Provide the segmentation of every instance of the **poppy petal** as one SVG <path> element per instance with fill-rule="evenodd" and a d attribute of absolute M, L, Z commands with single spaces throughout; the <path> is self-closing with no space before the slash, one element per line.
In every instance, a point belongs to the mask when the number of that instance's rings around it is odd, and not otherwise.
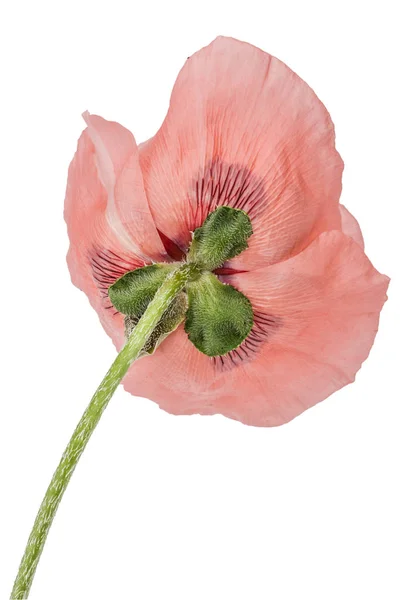
<path fill-rule="evenodd" d="M 364 250 L 364 241 L 360 226 L 358 222 L 352 214 L 348 210 L 344 205 L 340 205 L 340 212 L 341 216 L 342 230 L 344 234 L 350 237 Z"/>
<path fill-rule="evenodd" d="M 144 258 L 127 250 L 111 226 L 107 218 L 108 194 L 99 176 L 98 155 L 88 130 L 85 130 L 80 137 L 77 150 L 69 169 L 65 203 L 65 218 L 68 228 L 70 243 L 67 260 L 73 283 L 86 293 L 92 305 L 98 313 L 102 324 L 118 348 L 122 346 L 124 339 L 124 327 L 123 316 L 116 312 L 109 301 L 107 294 L 108 287 L 121 275 L 144 264 Z M 103 183 L 107 180 L 103 171 Z"/>
<path fill-rule="evenodd" d="M 341 228 L 338 200 L 341 190 L 342 161 L 335 148 L 334 128 L 327 111 L 310 87 L 279 60 L 251 45 L 229 38 L 219 37 L 211 44 L 189 58 L 180 73 L 172 93 L 169 111 L 159 132 L 140 148 L 140 158 L 147 195 L 157 228 L 185 252 L 188 248 L 192 231 L 201 225 L 209 213 L 222 204 L 242 209 L 251 217 L 254 234 L 249 241 L 249 248 L 230 262 L 237 269 L 248 269 L 278 262 L 299 252 L 323 231 Z"/>
<path fill-rule="evenodd" d="M 376 271 L 357 243 L 339 231 L 331 231 L 321 235 L 303 252 L 281 263 L 250 272 L 226 276 L 224 280 L 238 289 L 251 300 L 255 314 L 264 315 L 265 324 L 264 339 L 258 334 L 259 346 L 254 342 L 236 362 L 231 356 L 222 357 L 222 362 L 210 359 L 192 347 L 181 327 L 165 341 L 150 360 L 146 358 L 133 365 L 124 382 L 125 388 L 135 394 L 151 398 L 167 411 L 178 414 L 209 414 L 220 413 L 248 424 L 260 426 L 271 426 L 285 423 L 353 380 L 363 361 L 367 358 L 377 331 L 380 311 L 385 301 L 389 279 Z"/>
<path fill-rule="evenodd" d="M 100 178 L 108 194 L 106 213 L 107 220 L 120 242 L 128 251 L 143 257 L 148 262 L 166 260 L 166 254 L 165 249 L 157 232 L 149 207 L 143 184 L 143 178 L 139 163 L 139 152 L 134 138 L 131 132 L 116 122 L 108 121 L 97 115 L 91 115 L 87 112 L 83 115 L 88 127 L 88 132 L 96 151 L 96 162 Z"/>

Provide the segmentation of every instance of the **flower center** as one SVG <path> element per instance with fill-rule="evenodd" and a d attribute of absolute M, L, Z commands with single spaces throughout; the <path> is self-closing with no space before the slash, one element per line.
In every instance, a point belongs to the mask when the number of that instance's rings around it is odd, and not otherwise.
<path fill-rule="evenodd" d="M 128 272 L 117 280 L 108 290 L 109 297 L 116 310 L 125 315 L 125 332 L 128 338 L 164 280 L 186 263 L 187 283 L 184 290 L 175 299 L 164 314 L 145 349 L 146 354 L 152 353 L 165 337 L 177 328 L 180 323 L 185 319 L 185 330 L 191 342 L 203 353 L 210 357 L 221 356 L 237 348 L 248 336 L 253 326 L 254 319 L 251 304 L 247 297 L 232 286 L 222 283 L 213 272 L 247 248 L 247 241 L 252 233 L 252 226 L 248 216 L 244 211 L 225 206 L 221 206 L 209 214 L 202 226 L 195 230 L 185 263 L 160 263 L 147 266 Z"/>

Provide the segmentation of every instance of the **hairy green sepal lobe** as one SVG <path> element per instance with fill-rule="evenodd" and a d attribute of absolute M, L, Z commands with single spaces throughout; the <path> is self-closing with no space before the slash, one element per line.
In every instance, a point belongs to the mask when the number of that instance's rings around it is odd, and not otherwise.
<path fill-rule="evenodd" d="M 233 287 L 220 282 L 218 278 L 211 273 L 204 273 L 199 279 L 187 285 L 189 306 L 186 316 L 185 330 L 191 342 L 203 353 L 211 357 L 223 355 L 238 347 L 250 333 L 253 325 L 253 313 L 251 304 L 247 297 Z"/>
<path fill-rule="evenodd" d="M 153 299 L 158 289 L 170 273 L 176 269 L 176 265 L 166 264 L 153 264 L 128 272 L 117 280 L 114 284 L 109 287 L 108 292 L 109 297 L 113 305 L 117 311 L 125 315 L 130 315 L 138 318 L 142 316 L 151 300 Z"/>
<path fill-rule="evenodd" d="M 194 231 L 193 238 L 187 258 L 189 262 L 196 263 L 200 268 L 210 271 L 222 266 L 224 262 L 236 256 L 248 247 L 247 241 L 252 233 L 252 228 L 250 220 L 247 214 L 243 211 L 226 206 L 223 206 L 218 208 L 213 212 L 208 215 L 202 226 L 198 228 Z"/>
<path fill-rule="evenodd" d="M 154 264 L 127 273 L 116 281 L 108 290 L 109 297 L 114 307 L 125 316 L 125 338 L 129 338 L 156 293 L 167 277 L 177 269 L 177 265 L 165 264 Z M 180 292 L 168 307 L 139 355 L 152 354 L 163 340 L 178 327 L 184 318 L 188 307 L 188 301 L 185 292 Z"/>
<path fill-rule="evenodd" d="M 142 350 L 141 355 L 153 354 L 154 352 L 164 339 L 177 328 L 184 319 L 188 306 L 188 302 L 187 295 L 182 291 L 173 301 L 162 317 L 160 321 L 153 331 L 149 339 Z M 139 320 L 137 316 L 131 315 L 127 315 L 124 320 L 125 328 L 125 336 L 127 340 L 130 337 Z"/>

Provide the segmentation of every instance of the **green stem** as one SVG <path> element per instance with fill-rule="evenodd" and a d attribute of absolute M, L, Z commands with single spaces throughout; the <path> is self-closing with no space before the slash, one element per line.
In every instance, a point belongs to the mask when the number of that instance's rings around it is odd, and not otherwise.
<path fill-rule="evenodd" d="M 18 572 L 11 595 L 11 600 L 22 600 L 28 597 L 33 578 L 51 525 L 58 507 L 76 466 L 101 416 L 113 394 L 132 363 L 139 357 L 140 353 L 163 314 L 173 300 L 182 290 L 188 280 L 193 276 L 196 269 L 195 265 L 183 264 L 166 279 L 147 308 L 125 345 L 113 363 L 94 395 L 74 432 L 49 485 L 33 526 Z"/>

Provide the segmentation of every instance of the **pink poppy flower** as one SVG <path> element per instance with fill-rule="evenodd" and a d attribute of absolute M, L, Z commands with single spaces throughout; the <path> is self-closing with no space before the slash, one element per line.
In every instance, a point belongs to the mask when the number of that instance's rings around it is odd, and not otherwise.
<path fill-rule="evenodd" d="M 216 271 L 220 280 L 235 287 L 250 299 L 254 313 L 254 328 L 239 348 L 223 356 L 211 358 L 196 350 L 181 325 L 160 346 L 155 353 L 134 363 L 122 383 L 129 392 L 155 400 L 163 409 L 175 414 L 221 414 L 248 424 L 266 426 L 283 424 L 352 381 L 373 344 L 389 279 L 376 271 L 364 253 L 360 228 L 352 215 L 339 203 L 343 163 L 335 148 L 334 128 L 328 113 L 309 86 L 281 61 L 248 44 L 221 37 L 189 58 L 180 73 L 172 93 L 169 111 L 157 135 L 138 148 L 132 134 L 120 125 L 85 113 L 86 126 L 69 170 L 65 212 L 70 240 L 68 263 L 73 283 L 85 292 L 118 350 L 124 343 L 124 317 L 110 304 L 107 288 L 126 272 L 151 263 L 183 260 L 195 228 L 201 226 L 208 214 L 223 205 L 245 210 L 251 220 L 253 230 L 248 249 Z"/>

